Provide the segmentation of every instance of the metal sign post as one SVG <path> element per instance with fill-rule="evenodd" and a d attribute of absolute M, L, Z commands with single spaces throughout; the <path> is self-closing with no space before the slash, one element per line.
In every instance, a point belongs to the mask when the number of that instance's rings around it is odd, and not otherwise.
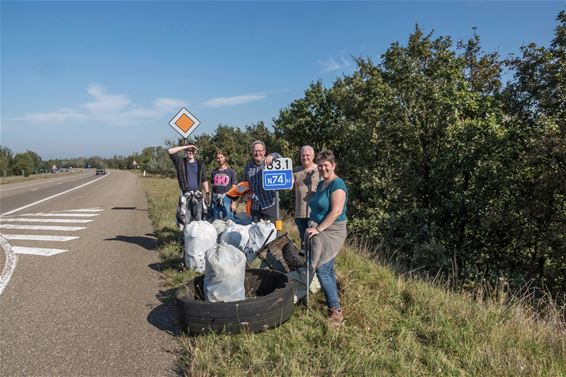
<path fill-rule="evenodd" d="M 306 303 L 307 311 L 309 311 L 309 303 L 310 279 L 310 256 L 311 240 L 309 236 L 305 242 L 306 265 L 307 271 L 306 278 L 307 276 L 306 283 Z"/>
<path fill-rule="evenodd" d="M 279 199 L 280 201 L 279 195 L 279 191 L 275 191 L 275 195 L 276 215 L 276 222 L 277 238 L 280 234 L 279 233 L 282 229 L 282 224 L 278 224 L 280 221 L 280 212 Z"/>

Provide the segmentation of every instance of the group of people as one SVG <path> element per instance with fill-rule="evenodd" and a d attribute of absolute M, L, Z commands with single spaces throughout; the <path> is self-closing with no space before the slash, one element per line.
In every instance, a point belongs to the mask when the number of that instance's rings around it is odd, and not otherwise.
<path fill-rule="evenodd" d="M 294 170 L 295 212 L 295 220 L 303 245 L 310 247 L 310 266 L 316 273 L 326 298 L 329 314 L 328 319 L 332 325 L 340 325 L 344 319 L 338 293 L 334 265 L 334 261 L 346 238 L 346 207 L 348 190 L 344 180 L 336 175 L 336 162 L 333 153 L 327 149 L 316 154 L 311 146 L 305 145 L 300 150 L 301 166 Z M 246 200 L 246 211 L 253 222 L 264 220 L 276 221 L 276 203 L 274 191 L 264 190 L 262 183 L 262 170 L 271 164 L 273 160 L 282 157 L 277 153 L 266 154 L 265 144 L 258 139 L 251 144 L 252 159 L 244 166 L 243 181 L 238 182 L 235 171 L 228 166 L 225 154 L 220 150 L 216 150 L 215 159 L 218 166 L 211 174 L 212 189 L 209 185 L 205 163 L 196 158 L 198 148 L 193 144 L 169 148 L 168 152 L 176 168 L 181 195 L 177 212 L 177 220 L 181 227 L 193 220 L 204 220 L 208 203 L 213 219 L 235 219 L 234 214 L 240 199 Z M 182 151 L 186 152 L 184 157 L 177 155 Z"/>

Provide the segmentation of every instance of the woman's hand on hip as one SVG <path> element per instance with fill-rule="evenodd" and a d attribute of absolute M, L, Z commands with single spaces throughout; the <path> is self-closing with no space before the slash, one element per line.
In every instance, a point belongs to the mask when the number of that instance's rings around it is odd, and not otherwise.
<path fill-rule="evenodd" d="M 320 231 L 316 228 L 318 227 L 310 227 L 306 229 L 305 232 L 308 236 L 310 238 L 311 238 L 316 235 L 320 233 Z"/>

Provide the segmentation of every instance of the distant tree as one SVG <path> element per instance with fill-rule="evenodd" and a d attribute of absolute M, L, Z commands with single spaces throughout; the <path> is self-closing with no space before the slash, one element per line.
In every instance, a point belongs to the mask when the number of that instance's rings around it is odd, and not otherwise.
<path fill-rule="evenodd" d="M 0 146 L 0 172 L 3 176 L 12 175 L 13 153 L 8 147 Z"/>
<path fill-rule="evenodd" d="M 24 174 L 22 175 L 28 176 L 34 173 L 35 166 L 34 163 L 34 156 L 30 153 L 26 152 L 24 153 L 16 154 L 14 158 L 13 172 L 17 175 Z"/>
<path fill-rule="evenodd" d="M 43 164 L 42 159 L 37 153 L 30 150 L 28 150 L 24 153 L 27 153 L 31 158 L 33 162 L 33 172 L 35 173 L 39 173 L 39 172 L 42 168 Z"/>
<path fill-rule="evenodd" d="M 147 171 L 148 173 L 165 175 L 172 177 L 176 174 L 175 173 L 174 167 L 170 160 L 168 156 L 167 148 L 164 148 L 160 146 L 154 147 L 147 147 L 143 149 L 139 157 L 140 161 L 138 161 L 140 165 L 140 169 Z"/>

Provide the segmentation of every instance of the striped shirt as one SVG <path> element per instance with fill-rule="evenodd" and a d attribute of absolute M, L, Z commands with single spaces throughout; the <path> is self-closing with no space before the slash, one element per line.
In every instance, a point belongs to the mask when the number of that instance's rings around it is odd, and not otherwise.
<path fill-rule="evenodd" d="M 245 164 L 243 180 L 249 182 L 252 192 L 252 210 L 262 210 L 271 207 L 275 204 L 275 191 L 267 191 L 263 189 L 262 178 L 262 171 L 265 165 L 264 162 L 256 166 L 254 159 Z M 273 159 L 280 158 L 282 157 L 277 153 L 272 153 Z"/>

